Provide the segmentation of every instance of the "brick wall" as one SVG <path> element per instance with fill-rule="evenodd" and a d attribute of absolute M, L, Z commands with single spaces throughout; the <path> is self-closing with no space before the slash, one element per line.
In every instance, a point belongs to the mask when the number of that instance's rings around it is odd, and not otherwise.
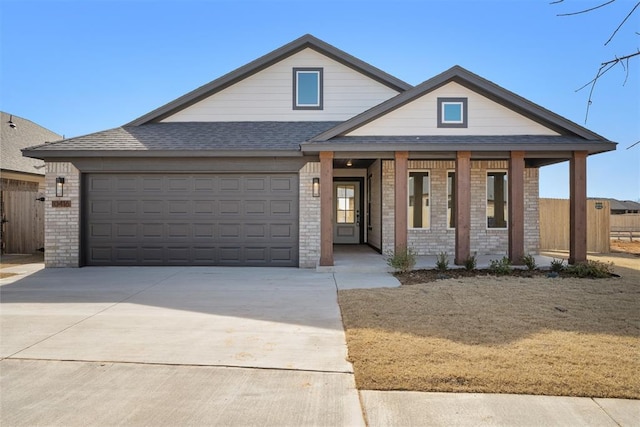
<path fill-rule="evenodd" d="M 421 255 L 435 255 L 441 252 L 445 252 L 452 256 L 455 252 L 455 230 L 447 228 L 447 172 L 455 170 L 455 163 L 451 161 L 427 161 L 409 160 L 409 170 L 423 169 L 429 171 L 431 187 L 430 192 L 430 229 L 409 229 L 408 234 L 408 245 Z M 508 169 L 508 161 L 471 161 L 471 240 L 470 245 L 471 253 L 484 254 L 508 254 L 508 229 L 487 229 L 486 221 L 486 177 L 487 171 Z M 537 253 L 539 249 L 538 188 L 539 173 L 538 169 L 525 169 L 525 253 Z M 382 223 L 383 253 L 393 252 L 394 242 L 394 161 L 384 160 L 382 171 L 383 192 L 382 196 L 383 216 Z"/>
<path fill-rule="evenodd" d="M 45 217 L 45 267 L 79 267 L 80 261 L 80 173 L 71 163 L 61 162 L 48 162 L 46 166 Z M 56 177 L 65 177 L 63 197 L 55 197 Z M 70 202 L 70 207 L 52 207 L 61 201 Z"/>
<path fill-rule="evenodd" d="M 383 160 L 382 167 L 382 249 L 383 255 L 394 252 L 395 238 L 395 224 L 394 199 L 395 195 L 394 188 L 394 183 L 395 163 L 391 160 Z"/>
<path fill-rule="evenodd" d="M 524 203 L 525 211 L 524 218 L 525 222 L 524 229 L 524 245 L 525 254 L 530 253 L 535 254 L 539 252 L 540 248 L 540 235 L 539 212 L 539 168 L 525 168 L 525 198 Z"/>
<path fill-rule="evenodd" d="M 368 169 L 367 173 L 371 178 L 371 193 L 369 196 L 371 200 L 371 212 L 369 212 L 371 221 L 371 225 L 367 232 L 367 242 L 372 246 L 380 250 L 382 238 L 381 231 L 382 212 L 381 211 L 382 202 L 381 171 L 381 160 L 376 160 Z M 365 179 L 365 187 L 367 181 Z"/>
<path fill-rule="evenodd" d="M 320 177 L 320 162 L 309 162 L 299 171 L 299 198 L 300 196 L 299 205 L 299 266 L 302 268 L 315 268 L 319 260 L 320 254 L 320 197 L 313 197 L 311 184 L 314 177 Z"/>

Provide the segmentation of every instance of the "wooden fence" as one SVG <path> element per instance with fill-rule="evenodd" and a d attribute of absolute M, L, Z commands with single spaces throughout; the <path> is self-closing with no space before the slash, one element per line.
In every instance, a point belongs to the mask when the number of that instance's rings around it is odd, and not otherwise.
<path fill-rule="evenodd" d="M 636 240 L 640 238 L 640 214 L 621 214 L 617 215 L 611 215 L 610 222 L 610 228 L 611 238 L 617 238 L 627 240 Z"/>
<path fill-rule="evenodd" d="M 2 223 L 2 249 L 3 253 L 12 254 L 30 254 L 35 252 L 44 246 L 44 203 L 36 200 L 39 194 L 38 192 L 26 191 L 2 191 L 1 197 L 2 201 L 3 218 L 6 222 Z"/>
<path fill-rule="evenodd" d="M 540 230 L 540 250 L 569 250 L 570 210 L 570 201 L 563 199 L 539 199 Z M 609 201 L 587 200 L 587 252 L 606 253 L 610 252 L 610 206 Z"/>

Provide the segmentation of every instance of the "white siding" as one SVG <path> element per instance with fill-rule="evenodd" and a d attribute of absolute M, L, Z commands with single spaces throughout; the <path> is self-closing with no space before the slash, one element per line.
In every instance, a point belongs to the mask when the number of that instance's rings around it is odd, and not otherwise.
<path fill-rule="evenodd" d="M 491 100 L 456 83 L 452 82 L 407 104 L 370 123 L 351 132 L 348 136 L 397 135 L 557 135 L 557 133 Z M 437 97 L 468 97 L 468 128 L 437 128 Z"/>
<path fill-rule="evenodd" d="M 352 69 L 313 50 L 307 48 L 266 69 L 259 72 L 163 120 L 163 122 L 183 122 L 196 121 L 200 122 L 223 121 L 341 121 L 346 120 L 396 95 L 397 92 L 357 72 Z M 293 110 L 293 94 L 292 73 L 294 67 L 323 67 L 324 101 L 324 110 Z"/>

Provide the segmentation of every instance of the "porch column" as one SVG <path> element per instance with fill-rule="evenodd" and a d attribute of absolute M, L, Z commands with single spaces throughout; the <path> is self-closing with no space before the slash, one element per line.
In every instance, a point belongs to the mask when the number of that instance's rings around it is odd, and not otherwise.
<path fill-rule="evenodd" d="M 587 151 L 574 151 L 570 163 L 570 237 L 569 264 L 575 264 L 587 261 L 587 212 L 586 207 L 587 203 L 586 176 L 587 172 L 586 167 Z"/>
<path fill-rule="evenodd" d="M 511 151 L 510 158 L 508 176 L 508 210 L 509 214 L 508 228 L 509 232 L 508 249 L 509 258 L 514 265 L 520 265 L 523 263 L 524 249 L 524 170 L 525 166 L 524 155 L 524 151 Z"/>
<path fill-rule="evenodd" d="M 464 265 L 465 261 L 470 257 L 470 233 L 471 211 L 471 151 L 458 151 L 456 158 L 455 183 L 455 203 L 456 207 L 455 234 L 455 259 L 454 261 L 456 265 Z"/>
<path fill-rule="evenodd" d="M 394 211 L 395 217 L 395 250 L 397 251 L 406 249 L 408 242 L 407 236 L 408 196 L 407 190 L 408 176 L 408 152 L 395 152 L 395 180 L 394 184 L 395 192 L 395 207 Z"/>
<path fill-rule="evenodd" d="M 320 266 L 334 266 L 333 251 L 333 152 L 319 152 L 321 172 L 320 173 L 320 260 Z"/>

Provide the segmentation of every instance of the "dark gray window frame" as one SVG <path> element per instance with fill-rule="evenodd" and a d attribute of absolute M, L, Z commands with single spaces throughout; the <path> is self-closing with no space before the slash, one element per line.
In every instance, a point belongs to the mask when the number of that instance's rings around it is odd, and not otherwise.
<path fill-rule="evenodd" d="M 319 67 L 293 67 L 292 81 L 293 109 L 296 110 L 323 110 L 323 94 L 324 90 L 323 79 L 323 68 Z M 297 100 L 297 73 L 301 71 L 304 72 L 318 72 L 319 78 L 319 106 L 312 106 L 298 105 Z"/>
<path fill-rule="evenodd" d="M 437 100 L 437 128 L 468 128 L 468 99 L 463 97 L 446 97 L 440 98 L 440 96 Z M 444 103 L 462 103 L 462 123 L 446 123 L 443 116 L 442 107 Z"/>

